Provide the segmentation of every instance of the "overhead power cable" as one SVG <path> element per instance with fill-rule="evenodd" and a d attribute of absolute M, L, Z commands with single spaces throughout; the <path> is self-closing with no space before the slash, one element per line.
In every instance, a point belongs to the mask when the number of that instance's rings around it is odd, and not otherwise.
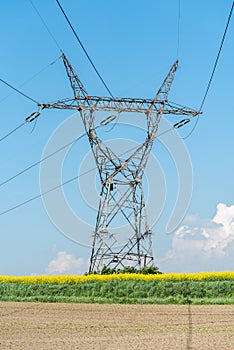
<path fill-rule="evenodd" d="M 4 136 L 0 139 L 0 142 L 4 140 L 9 136 L 25 125 L 27 123 L 29 123 L 33 121 L 36 121 L 39 116 L 40 116 L 40 112 L 38 111 L 36 112 L 31 113 L 28 117 L 25 118 L 25 121 L 9 132 Z"/>
<path fill-rule="evenodd" d="M 24 126 L 26 122 L 24 122 L 18 126 L 11 131 L 9 132 L 4 136 L 0 139 L 0 143 L 2 141 L 12 134 L 23 126 Z"/>
<path fill-rule="evenodd" d="M 234 2 L 233 1 L 231 8 L 228 18 L 224 33 L 222 38 L 218 53 L 215 61 L 214 66 L 212 71 L 211 76 L 208 83 L 203 99 L 201 103 L 200 108 L 199 110 L 201 111 L 205 102 L 206 98 L 210 88 L 211 84 L 219 59 L 222 49 L 226 35 L 228 29 L 232 14 L 234 6 Z"/>
<path fill-rule="evenodd" d="M 0 187 L 6 184 L 14 179 L 30 170 L 36 166 L 40 164 L 44 161 L 50 158 L 66 148 L 76 142 L 83 137 L 83 135 L 75 139 L 69 143 L 63 146 L 57 150 L 45 157 L 29 166 L 11 177 L 4 181 L 0 183 Z"/>
<path fill-rule="evenodd" d="M 41 69 L 36 73 L 23 82 L 18 88 L 21 88 L 22 87 L 31 81 L 51 66 L 55 64 L 60 58 L 61 60 L 61 55 L 58 57 L 50 63 Z M 11 94 L 15 92 L 12 91 L 1 99 L 0 98 L 0 102 L 1 102 L 11 95 Z"/>
<path fill-rule="evenodd" d="M 181 10 L 181 5 L 180 0 L 178 0 L 178 16 L 177 31 L 177 60 L 179 59 L 178 56 L 179 58 L 179 54 L 180 40 L 180 26 Z"/>
<path fill-rule="evenodd" d="M 15 128 L 11 131 L 1 138 L 0 137 L 0 142 L 4 140 L 9 136 L 15 132 L 23 126 L 28 122 L 30 122 L 34 120 L 38 117 L 40 113 L 38 112 L 34 112 L 22 123 Z M 17 88 L 10 84 L 4 80 L 0 78 L 1 83 L 2 82 L 9 87 L 14 91 L 20 94 L 26 98 L 39 105 L 40 103 L 34 99 L 24 93 Z M 24 85 L 42 72 L 50 66 L 56 63 L 61 57 L 61 56 L 54 60 L 48 65 L 42 69 L 37 73 L 32 76 L 31 78 L 27 79 L 24 83 L 20 85 L 20 87 Z M 1 101 L 0 99 L 0 103 L 2 101 L 10 95 L 7 95 Z"/>
<path fill-rule="evenodd" d="M 32 169 L 46 160 L 52 157 L 63 150 L 70 146 L 81 139 L 81 138 L 86 135 L 84 134 L 82 135 L 63 146 L 45 157 L 35 162 L 29 166 L 14 175 L 0 183 L 0 187 L 1 187 L 18 177 L 22 175 Z M 166 130 L 155 137 L 157 138 L 174 129 L 183 126 L 184 124 L 183 122 L 188 120 L 187 118 L 186 120 L 182 120 L 181 122 L 174 124 L 171 128 Z M 26 123 L 22 123 L 22 125 L 21 125 L 14 130 L 7 134 L 4 138 L 0 139 L 0 141 L 8 136 L 20 127 L 24 125 Z M 107 125 L 101 122 L 100 125 L 95 128 L 96 131 L 99 127 Z M 132 151 L 133 150 L 139 146 L 136 146 L 131 149 L 127 151 L 128 152 Z M 115 122 L 112 127 L 113 128 L 116 124 L 118 122 Z M 126 152 L 125 153 L 121 154 L 122 157 Z"/>
<path fill-rule="evenodd" d="M 72 178 L 55 187 L 54 187 L 43 193 L 37 195 L 31 198 L 12 207 L 0 213 L 0 216 L 4 215 L 33 201 L 37 199 L 41 198 L 46 195 L 53 191 L 54 191 L 78 179 L 83 176 L 84 176 L 97 169 L 96 167 L 95 167 L 88 170 L 83 173 Z M 62 147 L 46 157 L 39 161 L 33 164 L 19 173 L 0 184 L 0 186 L 4 185 L 6 183 L 19 176 L 45 160 L 51 157 L 63 149 L 85 136 L 85 134 L 81 135 L 81 136 Z M 122 156 L 134 150 L 140 146 L 138 144 L 130 149 L 121 154 L 120 156 Z M 173 125 L 171 128 L 166 130 L 155 137 L 157 138 L 164 134 L 174 130 L 174 129 Z M 100 124 L 97 128 L 101 126 Z"/>
<path fill-rule="evenodd" d="M 4 80 L 0 78 L 0 81 L 4 83 L 6 85 L 12 89 L 26 98 L 32 101 L 32 102 L 37 104 L 37 105 L 40 103 L 31 97 L 27 95 L 18 89 L 16 88 L 15 87 Z"/>
<path fill-rule="evenodd" d="M 205 93 L 200 106 L 199 111 L 201 111 L 203 107 L 205 102 L 214 76 L 220 56 L 223 46 L 227 32 L 229 26 L 233 11 L 234 6 L 234 2 L 233 2 L 231 7 L 227 22 L 222 39 L 220 45 L 217 56 L 216 57 L 212 72 L 210 78 L 208 82 L 207 89 L 206 87 Z M 195 123 L 192 129 L 189 134 L 185 137 L 182 139 L 186 139 L 192 134 L 196 127 L 198 123 L 199 119 L 199 115 L 198 115 Z"/>
<path fill-rule="evenodd" d="M 47 31 L 51 37 L 57 47 L 60 51 L 61 53 L 63 52 L 58 42 L 55 37 L 50 30 L 48 26 L 44 20 L 36 6 L 34 4 L 32 0 L 29 0 L 32 6 L 39 17 L 41 21 L 45 27 Z"/>
<path fill-rule="evenodd" d="M 43 193 L 31 198 L 31 199 L 25 201 L 19 204 L 4 211 L 0 213 L 0 217 L 1 216 L 14 210 L 31 202 L 42 197 L 51 192 L 67 184 L 72 182 L 78 178 L 78 176 L 77 176 L 73 178 L 68 180 L 61 184 Z"/>
<path fill-rule="evenodd" d="M 29 123 L 33 121 L 36 121 L 39 116 L 40 116 L 40 112 L 38 111 L 36 112 L 31 113 L 28 117 L 25 118 L 25 121 L 9 132 L 4 136 L 0 139 L 0 142 L 4 140 L 12 134 L 22 127 L 27 123 Z"/>
<path fill-rule="evenodd" d="M 0 183 L 0 187 L 8 183 L 14 179 L 30 170 L 36 166 L 40 164 L 46 160 L 50 158 L 73 144 L 78 141 L 86 135 L 85 133 L 84 133 L 70 142 L 56 150 L 50 154 L 38 161 L 37 161 L 26 168 L 7 179 Z M 36 114 L 35 120 L 37 120 L 37 114 L 39 114 L 39 112 L 34 112 L 28 117 L 30 122 L 34 120 L 34 115 Z M 102 126 L 101 124 L 94 129 L 96 130 Z M 26 122 L 21 125 L 22 126 L 27 122 L 27 118 L 26 117 Z M 10 135 L 13 131 L 12 132 L 8 134 Z M 5 136 L 5 137 L 6 138 L 8 135 Z"/>
<path fill-rule="evenodd" d="M 78 42 L 84 52 L 90 63 L 94 69 L 96 73 L 110 95 L 112 98 L 113 96 L 113 95 L 107 85 L 99 72 L 96 67 L 93 61 L 85 48 L 78 35 L 71 23 L 62 6 L 59 1 L 60 0 L 56 0 L 57 3 L 68 24 L 70 27 Z"/>

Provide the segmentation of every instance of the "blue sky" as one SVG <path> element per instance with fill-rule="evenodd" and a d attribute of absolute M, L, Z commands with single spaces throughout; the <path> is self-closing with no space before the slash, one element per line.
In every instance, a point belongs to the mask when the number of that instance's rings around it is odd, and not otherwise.
<path fill-rule="evenodd" d="M 139 97 L 153 97 L 178 54 L 179 67 L 169 96 L 170 100 L 195 109 L 199 108 L 206 89 L 226 24 L 232 1 L 200 0 L 180 1 L 179 47 L 178 42 L 178 0 L 157 1 L 147 0 L 143 2 L 130 0 L 120 2 L 108 1 L 93 1 L 80 2 L 60 0 L 87 50 L 114 96 Z M 166 228 L 178 191 L 178 182 L 176 169 L 168 153 L 157 140 L 153 152 L 163 172 L 167 189 L 165 205 L 159 218 L 153 229 L 153 245 L 156 264 L 164 271 L 233 270 L 234 230 L 234 199 L 233 182 L 234 168 L 233 157 L 234 141 L 233 137 L 234 123 L 232 108 L 233 94 L 234 22 L 232 18 L 215 75 L 198 124 L 194 132 L 184 142 L 190 156 L 193 169 L 193 191 L 191 201 L 184 220 L 172 234 L 165 234 Z M 1 62 L 0 77 L 40 102 L 48 102 L 72 95 L 61 60 L 57 60 L 61 54 L 29 0 L 19 1 L 10 0 L 2 4 L 0 16 Z M 0 274 L 18 275 L 52 273 L 85 273 L 91 249 L 80 245 L 69 239 L 52 224 L 40 198 L 20 208 L 1 216 Z M 1 151 L 1 183 L 41 158 L 46 144 L 55 130 L 72 115 L 71 111 L 50 110 L 42 113 L 34 130 L 31 124 L 22 128 L 0 143 Z M 71 32 L 55 1 L 32 0 L 52 33 L 78 73 L 87 90 L 93 95 L 108 95 Z M 28 115 L 37 110 L 38 106 L 0 83 L 0 105 L 1 127 L 0 138 L 20 124 Z M 1 187 L 0 213 L 40 193 L 39 176 L 39 166 Z M 91 225 L 95 220 L 95 209 L 91 210 L 82 198 L 76 182 L 63 189 L 75 212 L 87 218 Z M 79 145 L 73 148 L 69 154 L 63 176 L 65 180 L 77 175 L 83 159 L 89 150 L 87 140 L 82 139 Z M 194 121 L 178 131 L 183 138 L 190 132 Z M 123 137 L 128 133 L 122 129 Z M 154 184 L 157 189 L 157 177 Z"/>

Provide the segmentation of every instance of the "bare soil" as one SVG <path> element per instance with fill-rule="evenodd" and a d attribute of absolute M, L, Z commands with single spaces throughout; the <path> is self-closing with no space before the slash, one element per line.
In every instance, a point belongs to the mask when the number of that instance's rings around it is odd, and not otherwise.
<path fill-rule="evenodd" d="M 162 349 L 166 350 L 175 349 L 207 349 L 218 350 L 225 349 L 229 350 L 234 349 L 234 305 L 217 306 L 181 305 L 126 305 L 74 304 L 28 303 L 0 302 L 0 350 L 61 350 L 100 350 L 134 350 L 138 349 L 153 350 Z"/>

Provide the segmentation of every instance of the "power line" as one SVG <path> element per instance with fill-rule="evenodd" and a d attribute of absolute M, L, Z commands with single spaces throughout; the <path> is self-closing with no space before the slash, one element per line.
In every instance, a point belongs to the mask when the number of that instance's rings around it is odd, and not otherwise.
<path fill-rule="evenodd" d="M 208 83 L 203 99 L 199 110 L 201 111 L 205 102 L 206 98 L 210 88 L 211 83 L 213 79 L 214 74 L 218 63 L 221 52 L 226 35 L 228 29 L 232 14 L 234 6 L 234 2 L 233 1 L 232 5 L 228 18 L 228 19 L 223 36 L 221 42 L 219 49 L 214 65 L 211 75 L 211 76 Z"/>
<path fill-rule="evenodd" d="M 16 88 L 15 87 L 4 80 L 0 78 L 0 81 L 4 83 L 6 85 L 12 89 L 26 98 L 30 100 L 38 105 L 40 103 L 31 97 L 27 95 L 18 89 Z"/>
<path fill-rule="evenodd" d="M 38 102 L 18 89 L 19 88 L 16 88 L 4 80 L 0 78 L 0 82 L 1 81 L 13 90 L 30 100 L 38 105 L 39 105 L 39 102 Z M 0 137 L 0 142 L 2 141 L 19 129 L 23 126 L 28 122 L 30 122 L 35 119 L 26 118 L 26 120 L 11 131 L 1 138 Z M 42 72 L 50 66 L 56 63 L 61 57 L 60 55 L 60 57 L 51 62 L 51 63 L 42 69 L 37 73 L 35 74 L 30 78 L 22 84 L 21 83 L 20 87 L 24 85 Z M 36 114 L 37 115 L 36 119 L 39 115 L 39 113 L 37 112 L 35 112 L 31 114 L 31 116 Z M 10 95 L 7 95 L 6 97 L 1 100 L 0 99 L 0 103 L 2 101 Z"/>
<path fill-rule="evenodd" d="M 58 149 L 45 157 L 29 166 L 16 174 L 0 183 L 0 187 L 6 184 L 14 179 L 30 170 L 36 166 L 40 164 L 44 161 L 50 158 L 66 148 L 71 145 L 78 141 L 86 135 L 85 133 Z M 5 138 L 16 130 L 17 128 L 4 137 Z M 94 129 L 96 130 L 102 126 L 103 125 L 99 125 Z M 26 123 L 24 123 L 20 126 L 22 126 Z M 37 113 L 35 112 L 36 113 L 31 113 L 33 114 Z M 32 120 L 34 120 L 33 118 Z"/>
<path fill-rule="evenodd" d="M 197 118 L 193 127 L 192 128 L 192 129 L 186 136 L 182 138 L 184 140 L 190 137 L 191 135 L 194 131 L 197 126 L 198 122 L 199 122 L 200 116 L 197 116 Z"/>
<path fill-rule="evenodd" d="M 2 141 L 12 134 L 23 126 L 24 126 L 26 122 L 24 122 L 18 126 L 11 131 L 9 132 L 4 136 L 0 139 L 0 143 Z"/>
<path fill-rule="evenodd" d="M 60 56 L 54 60 L 46 66 L 44 67 L 39 71 L 32 76 L 30 77 L 25 81 L 17 88 L 19 88 L 23 87 L 25 85 L 36 77 L 48 68 L 54 64 L 60 59 L 61 59 L 61 56 Z M 13 91 L 11 92 L 0 100 L 0 102 L 1 102 L 11 95 L 13 92 Z"/>
<path fill-rule="evenodd" d="M 60 148 L 47 156 L 36 162 L 19 172 L 13 176 L 9 178 L 1 183 L 0 182 L 0 187 L 6 184 L 14 179 L 30 170 L 36 166 L 40 164 L 44 161 L 50 158 L 66 148 L 74 143 L 83 137 L 86 134 L 84 134 L 65 145 Z"/>
<path fill-rule="evenodd" d="M 65 185 L 72 182 L 78 178 L 80 176 L 77 176 L 73 178 L 68 180 L 61 184 L 45 192 L 34 197 L 19 204 L 4 211 L 0 213 L 0 217 L 1 216 L 14 210 L 31 202 L 37 199 L 42 197 L 47 194 Z"/>
<path fill-rule="evenodd" d="M 110 95 L 112 97 L 114 97 L 111 92 L 101 75 L 97 69 L 93 61 L 85 48 L 83 44 L 78 36 L 78 35 L 71 23 L 69 19 L 59 1 L 60 0 L 56 0 L 57 3 L 67 22 L 76 38 L 81 47 L 89 61 L 102 83 L 103 84 Z"/>
<path fill-rule="evenodd" d="M 32 98 L 10 84 L 8 83 L 4 80 L 0 78 L 0 82 L 1 81 L 13 90 L 22 95 L 25 97 L 38 105 L 39 105 L 39 102 L 38 102 Z M 61 57 L 61 56 L 54 60 L 48 65 L 43 68 L 37 73 L 20 85 L 20 87 L 24 85 L 30 81 L 34 78 L 41 73 L 50 66 L 56 63 Z M 19 129 L 23 126 L 28 122 L 30 122 L 36 118 L 33 119 L 27 118 L 25 121 L 15 128 L 0 139 L 0 143 L 2 141 Z M 39 112 L 35 112 L 31 114 L 31 116 L 37 114 L 37 116 L 39 116 Z M 2 101 L 10 95 L 9 93 L 7 96 L 0 100 L 0 102 Z M 1 183 L 0 185 L 1 187 Z"/>
<path fill-rule="evenodd" d="M 97 169 L 96 168 L 95 166 L 94 168 L 90 169 L 87 171 L 68 180 L 59 185 L 58 185 L 47 191 L 33 197 L 23 202 L 0 213 L 0 216 L 4 215 L 10 212 L 27 204 L 48 194 L 68 184 L 89 173 Z"/>
<path fill-rule="evenodd" d="M 84 176 L 93 171 L 97 169 L 95 167 L 88 170 L 81 174 L 74 177 L 55 187 L 41 194 L 37 195 L 6 210 L 0 213 L 0 216 L 4 215 L 31 202 L 44 196 L 51 192 L 56 190 L 78 179 L 83 176 Z M 85 136 L 85 134 L 83 134 L 76 139 L 65 145 L 51 154 L 39 161 L 33 164 L 19 173 L 0 184 L 0 186 L 1 186 L 8 182 L 24 173 L 45 160 L 51 157 L 63 149 Z M 122 156 L 134 150 L 140 146 L 138 145 L 137 145 L 126 151 L 121 154 L 120 156 Z M 160 136 L 173 130 L 175 128 L 173 127 L 171 128 L 166 130 L 155 137 L 156 138 L 160 137 Z M 96 129 L 102 126 L 100 125 L 96 127 Z"/>
<path fill-rule="evenodd" d="M 0 183 L 0 188 L 14 179 L 25 173 L 30 170 L 36 166 L 40 164 L 44 161 L 50 158 L 66 148 L 74 143 L 78 141 L 83 137 L 86 135 L 84 134 L 82 135 L 70 142 L 53 152 L 47 156 L 36 162 L 9 178 Z M 22 123 L 21 125 L 9 133 L 1 139 L 0 138 L 0 142 L 2 140 L 18 129 L 20 127 L 24 125 L 26 123 Z M 100 125 L 95 128 L 96 131 L 99 127 L 103 126 L 101 125 Z"/>
<path fill-rule="evenodd" d="M 178 59 L 179 54 L 180 40 L 180 29 L 181 13 L 181 4 L 180 0 L 178 0 L 178 16 L 177 31 L 177 61 Z"/>
<path fill-rule="evenodd" d="M 24 122 L 19 125 L 0 139 L 0 143 L 2 141 L 15 132 L 27 123 L 29 123 L 35 120 L 39 117 L 40 113 L 38 110 L 37 112 L 35 112 L 31 113 L 28 117 L 26 117 Z"/>
<path fill-rule="evenodd" d="M 38 161 L 37 161 L 26 168 L 7 179 L 0 183 L 0 187 L 1 187 L 8 183 L 16 178 L 32 169 L 46 160 L 50 158 L 66 148 L 71 145 L 80 140 L 86 134 L 83 134 L 77 138 L 58 149 L 47 156 Z M 166 130 L 162 132 L 158 135 L 155 137 L 157 138 L 171 131 L 176 127 L 174 126 L 170 127 L 172 128 Z M 20 127 L 24 125 L 26 123 L 22 123 L 22 125 L 21 125 L 9 133 L 4 138 L 0 139 L 0 141 L 8 136 Z M 139 146 L 136 146 L 120 155 L 122 156 L 126 153 L 127 153 L 133 150 Z M 95 130 L 104 125 L 101 124 L 95 128 Z M 112 127 L 112 128 L 116 126 L 117 120 Z"/>
<path fill-rule="evenodd" d="M 42 17 L 40 13 L 34 4 L 32 0 L 29 0 L 32 6 L 39 17 L 41 21 L 45 27 L 55 44 L 62 54 L 62 52 L 63 52 L 59 44 L 58 43 L 58 42 L 50 30 L 48 26 Z"/>
<path fill-rule="evenodd" d="M 222 39 L 220 45 L 217 56 L 216 57 L 214 65 L 210 78 L 208 82 L 207 89 L 206 87 L 205 93 L 200 106 L 199 111 L 201 111 L 203 107 L 205 102 L 214 76 L 220 56 L 223 46 L 227 32 L 232 15 L 233 10 L 234 6 L 234 2 L 233 1 L 231 8 L 228 18 L 227 22 Z M 184 140 L 186 139 L 192 134 L 196 127 L 199 121 L 199 115 L 198 115 L 195 123 L 192 129 L 187 136 L 183 138 Z"/>

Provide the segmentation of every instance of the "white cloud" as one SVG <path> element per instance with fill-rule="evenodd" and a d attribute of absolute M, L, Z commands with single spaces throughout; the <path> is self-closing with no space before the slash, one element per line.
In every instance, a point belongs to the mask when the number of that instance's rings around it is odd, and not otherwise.
<path fill-rule="evenodd" d="M 233 270 L 234 266 L 233 260 L 234 248 L 234 205 L 228 206 L 220 202 L 217 206 L 217 212 L 211 220 L 205 222 L 201 222 L 193 217 L 189 217 L 185 224 L 178 229 L 173 236 L 172 241 L 172 248 L 166 253 L 165 257 L 156 261 L 161 271 L 167 272 L 171 271 L 180 272 L 212 271 L 229 270 Z"/>
<path fill-rule="evenodd" d="M 57 257 L 55 259 L 51 260 L 46 269 L 46 273 L 49 274 L 83 274 L 87 271 L 88 263 L 84 258 L 77 258 L 74 256 L 65 252 L 66 251 L 62 251 L 57 253 Z"/>
<path fill-rule="evenodd" d="M 156 259 L 156 264 L 162 272 L 168 272 L 172 271 L 177 272 L 217 271 L 228 270 L 234 270 L 234 205 L 228 206 L 220 202 L 217 206 L 215 216 L 211 219 L 203 222 L 193 215 L 186 218 L 184 225 L 179 228 L 172 237 L 171 248 L 162 259 Z M 50 261 L 46 269 L 46 274 L 84 274 L 88 269 L 88 261 L 81 257 L 77 258 L 75 256 L 64 251 L 60 251 L 54 259 Z"/>

